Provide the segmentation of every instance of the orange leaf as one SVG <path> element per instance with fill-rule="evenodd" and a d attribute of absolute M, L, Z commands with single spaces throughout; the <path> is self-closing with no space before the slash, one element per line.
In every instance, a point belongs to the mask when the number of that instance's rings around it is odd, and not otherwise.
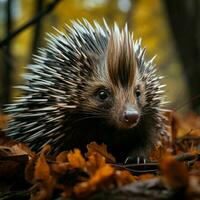
<path fill-rule="evenodd" d="M 75 149 L 74 151 L 70 151 L 67 156 L 69 163 L 70 164 L 72 168 L 79 168 L 84 169 L 86 166 L 86 162 L 79 149 Z"/>
<path fill-rule="evenodd" d="M 98 169 L 94 175 L 94 177 L 93 175 L 89 181 L 92 186 L 100 184 L 102 183 L 112 176 L 113 176 L 115 171 L 114 168 L 109 165 L 106 165 L 104 166 L 99 169 Z"/>
<path fill-rule="evenodd" d="M 53 179 L 52 177 L 46 182 L 38 183 L 35 188 L 36 189 L 36 188 L 38 189 L 34 191 L 32 195 L 31 196 L 31 200 L 45 200 L 52 199 L 52 195 L 54 187 Z"/>
<path fill-rule="evenodd" d="M 30 159 L 27 165 L 26 164 L 25 173 L 25 178 L 28 182 L 33 183 L 34 181 L 34 175 L 35 167 L 35 163 L 37 159 L 37 157 L 33 157 L 35 158 Z"/>
<path fill-rule="evenodd" d="M 112 154 L 108 153 L 107 148 L 108 147 L 104 144 L 99 145 L 95 142 L 91 142 L 91 143 L 87 145 L 87 149 L 88 149 L 87 155 L 88 157 L 94 153 L 95 152 L 99 154 L 104 157 L 105 157 L 106 161 L 108 162 L 115 163 L 116 161 L 116 160 Z"/>
<path fill-rule="evenodd" d="M 65 162 L 66 163 L 59 163 L 51 164 L 51 170 L 56 173 L 59 174 L 64 174 L 69 168 L 70 170 L 70 166 L 69 163 Z"/>
<path fill-rule="evenodd" d="M 115 178 L 117 185 L 117 186 L 121 186 L 126 184 L 131 183 L 135 181 L 135 177 L 129 172 L 124 170 L 117 170 L 115 174 Z"/>
<path fill-rule="evenodd" d="M 48 180 L 50 176 L 50 168 L 46 161 L 46 159 L 44 153 L 45 153 L 47 149 L 43 149 L 41 154 L 38 159 L 35 166 L 34 177 L 35 180 Z"/>
<path fill-rule="evenodd" d="M 67 162 L 68 161 L 68 157 L 67 157 L 69 152 L 67 151 L 63 151 L 56 156 L 56 161 L 61 162 Z"/>
<path fill-rule="evenodd" d="M 97 153 L 94 153 L 88 157 L 88 160 L 86 164 L 87 164 L 87 169 L 90 174 L 94 174 L 96 171 L 98 169 L 104 166 L 105 166 L 106 162 L 105 164 L 105 157 L 104 157 Z"/>
<path fill-rule="evenodd" d="M 138 179 L 144 181 L 144 180 L 148 180 L 156 177 L 155 176 L 155 175 L 148 173 L 147 174 L 143 174 L 138 177 Z"/>
<path fill-rule="evenodd" d="M 76 196 L 81 197 L 87 196 L 89 194 L 101 188 L 101 186 L 104 186 L 106 182 L 107 181 L 112 177 L 113 177 L 115 170 L 110 165 L 106 165 L 104 166 L 96 171 L 96 172 L 88 181 L 80 183 L 80 184 L 75 185 L 74 190 L 73 190 Z"/>
<path fill-rule="evenodd" d="M 163 170 L 165 183 L 167 183 L 171 188 L 176 189 L 185 188 L 188 186 L 189 182 L 189 177 L 188 172 L 186 166 L 182 163 L 176 160 L 175 159 L 173 156 L 165 156 L 160 165 L 162 172 Z"/>

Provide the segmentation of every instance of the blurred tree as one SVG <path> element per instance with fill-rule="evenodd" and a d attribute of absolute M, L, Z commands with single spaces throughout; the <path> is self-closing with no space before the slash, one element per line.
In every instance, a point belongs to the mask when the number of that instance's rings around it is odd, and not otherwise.
<path fill-rule="evenodd" d="M 200 0 L 187 1 L 189 0 L 164 0 L 165 4 L 172 30 L 176 43 L 177 47 L 183 66 L 187 79 L 190 96 L 191 100 L 199 95 L 200 95 L 200 37 Z M 191 101 L 192 109 L 200 114 L 200 98 Z"/>
<path fill-rule="evenodd" d="M 34 30 L 32 44 L 32 51 L 30 57 L 31 57 L 31 61 L 29 62 L 32 62 L 32 55 L 36 54 L 37 50 L 37 49 L 40 45 L 41 41 L 42 25 L 42 21 L 41 20 L 37 20 L 36 24 L 34 26 Z M 34 2 L 35 4 L 35 16 L 36 16 L 40 13 L 43 8 L 44 4 L 44 0 L 38 0 Z"/>
<path fill-rule="evenodd" d="M 11 41 L 8 41 L 6 46 L 3 49 L 2 47 L 3 56 L 4 68 L 3 70 L 4 74 L 2 78 L 3 87 L 2 88 L 2 93 L 4 94 L 4 98 L 2 98 L 2 105 L 9 103 L 10 103 L 11 97 L 10 93 L 11 89 L 11 84 L 12 86 L 11 80 L 11 76 L 13 69 L 12 62 L 11 45 Z M 6 35 L 10 34 L 10 33 L 12 30 L 12 0 L 7 0 L 6 5 L 6 21 L 5 25 Z"/>

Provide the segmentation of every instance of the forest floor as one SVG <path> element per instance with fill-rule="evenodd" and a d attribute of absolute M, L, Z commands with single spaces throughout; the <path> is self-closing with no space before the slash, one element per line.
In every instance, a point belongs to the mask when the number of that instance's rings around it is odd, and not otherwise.
<path fill-rule="evenodd" d="M 50 156 L 51 146 L 47 145 L 38 153 L 32 151 L 24 144 L 9 140 L 4 135 L 3 131 L 0 132 L 0 199 L 4 200 L 13 199 L 29 199 L 34 200 L 57 199 L 119 199 L 136 199 L 140 200 L 151 199 L 169 200 L 170 199 L 181 199 L 200 200 L 200 117 L 193 113 L 188 114 L 186 118 L 182 118 L 175 113 L 166 113 L 168 121 L 167 135 L 159 140 L 148 161 L 128 164 L 117 163 L 114 157 L 108 152 L 106 144 L 97 144 L 93 142 L 87 145 L 88 152 L 84 154 L 78 149 L 60 152 L 57 156 Z M 0 116 L 0 130 L 6 126 L 7 116 Z"/>

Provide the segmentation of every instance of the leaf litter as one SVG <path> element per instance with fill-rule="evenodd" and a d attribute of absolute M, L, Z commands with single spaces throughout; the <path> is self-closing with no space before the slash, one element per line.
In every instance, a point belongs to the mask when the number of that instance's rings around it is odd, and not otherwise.
<path fill-rule="evenodd" d="M 26 193 L 28 199 L 34 200 L 53 199 L 56 197 L 81 199 L 90 197 L 103 191 L 112 191 L 123 188 L 123 186 L 130 186 L 134 188 L 138 183 L 142 184 L 147 182 L 153 184 L 155 179 L 160 181 L 156 182 L 156 187 L 162 187 L 169 191 L 173 191 L 174 194 L 181 192 L 185 199 L 200 199 L 200 117 L 192 113 L 184 119 L 179 116 L 175 113 L 166 113 L 168 120 L 168 137 L 161 137 L 150 156 L 150 161 L 143 163 L 125 164 L 117 163 L 115 158 L 107 149 L 106 144 L 96 144 L 94 141 L 87 145 L 87 153 L 83 154 L 79 149 L 73 149 L 69 151 L 60 152 L 57 156 L 50 156 L 51 146 L 47 145 L 38 153 L 32 151 L 24 144 L 9 140 L 3 135 L 3 131 L 1 131 L 0 144 L 0 197 L 5 199 L 10 194 L 17 191 Z M 6 121 L 6 116 L 0 116 L 0 129 L 5 127 Z M 145 186 L 143 189 L 145 194 Z"/>

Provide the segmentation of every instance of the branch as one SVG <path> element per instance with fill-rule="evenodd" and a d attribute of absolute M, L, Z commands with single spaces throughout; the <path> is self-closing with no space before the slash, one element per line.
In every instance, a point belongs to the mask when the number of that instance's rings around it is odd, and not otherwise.
<path fill-rule="evenodd" d="M 14 31 L 10 33 L 1 41 L 0 42 L 0 48 L 4 46 L 9 41 L 19 34 L 19 33 L 23 31 L 27 28 L 39 21 L 42 17 L 46 15 L 54 9 L 55 7 L 61 0 L 53 0 L 52 2 L 47 5 L 45 9 L 44 9 L 31 19 L 30 21 L 23 25 L 21 27 Z"/>

